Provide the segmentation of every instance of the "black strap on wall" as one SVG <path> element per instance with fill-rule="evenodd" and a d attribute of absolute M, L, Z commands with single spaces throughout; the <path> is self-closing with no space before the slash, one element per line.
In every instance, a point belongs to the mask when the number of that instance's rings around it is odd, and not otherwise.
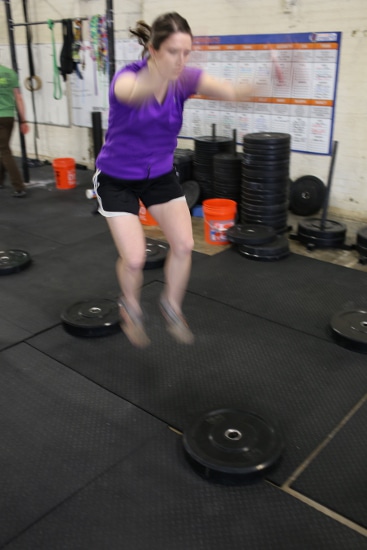
<path fill-rule="evenodd" d="M 71 19 L 63 19 L 62 22 L 63 40 L 63 44 L 62 49 L 60 55 L 60 71 L 63 77 L 63 81 L 67 81 L 67 75 L 73 73 L 74 69 L 73 50 L 73 43 L 74 39 L 73 30 L 73 23 Z"/>

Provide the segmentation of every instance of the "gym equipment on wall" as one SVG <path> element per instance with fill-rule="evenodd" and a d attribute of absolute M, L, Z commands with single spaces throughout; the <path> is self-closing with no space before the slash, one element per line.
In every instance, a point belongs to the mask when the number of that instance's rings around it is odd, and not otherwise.
<path fill-rule="evenodd" d="M 14 23 L 11 7 L 11 0 L 4 0 L 6 15 L 11 56 L 13 70 L 18 73 L 18 67 L 16 55 L 15 43 L 14 28 L 20 26 L 25 26 L 27 30 L 27 42 L 29 55 L 31 55 L 29 27 L 35 25 L 50 25 L 50 20 L 45 21 L 29 22 L 27 20 L 23 23 Z M 106 24 L 108 48 L 109 77 L 111 82 L 115 71 L 114 29 L 113 24 L 113 0 L 106 0 Z M 19 131 L 22 159 L 23 182 L 28 183 L 30 179 L 29 175 L 27 154 L 24 135 Z M 23 5 L 25 20 L 28 16 L 27 11 L 27 0 L 23 0 Z M 62 19 L 53 21 L 52 23 L 62 23 Z M 31 91 L 35 88 L 31 79 Z M 88 19 L 84 18 L 77 18 L 81 21 Z M 34 73 L 34 69 L 31 68 L 31 73 Z M 30 56 L 28 61 L 31 61 Z"/>

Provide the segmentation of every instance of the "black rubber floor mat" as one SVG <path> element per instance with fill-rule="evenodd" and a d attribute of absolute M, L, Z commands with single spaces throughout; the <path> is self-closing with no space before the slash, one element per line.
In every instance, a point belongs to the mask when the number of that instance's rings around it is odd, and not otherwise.
<path fill-rule="evenodd" d="M 64 242 L 67 234 L 75 242 L 79 242 L 79 235 L 70 233 L 68 224 L 78 220 L 85 222 L 83 231 L 93 235 L 99 231 L 98 227 L 105 223 L 105 219 L 98 220 L 98 216 L 93 216 L 92 201 L 86 199 L 84 185 L 68 190 L 58 190 L 51 184 L 46 187 L 30 188 L 27 192 L 27 196 L 16 202 L 11 195 L 12 190 L 9 186 L 1 191 L 0 218 L 3 225 L 23 230 L 28 227 L 31 233 L 37 235 L 41 234 L 40 229 L 43 224 L 55 235 L 63 237 Z M 47 232 L 43 235 L 47 238 Z M 17 216 L 13 215 L 16 210 Z"/>
<path fill-rule="evenodd" d="M 364 272 L 294 254 L 278 262 L 253 262 L 241 256 L 236 250 L 231 248 L 207 259 L 200 266 L 200 270 L 194 270 L 190 282 L 190 291 L 205 296 L 284 325 L 324 338 L 332 340 L 329 326 L 331 317 L 334 313 L 346 309 L 360 309 L 367 308 L 367 278 Z"/>
<path fill-rule="evenodd" d="M 367 423 L 367 404 L 365 403 L 350 419 L 322 451 L 310 464 L 292 486 L 296 490 L 316 500 L 325 506 L 367 529 L 367 476 L 366 472 L 367 456 L 367 449 L 364 435 Z"/>
<path fill-rule="evenodd" d="M 47 235 L 39 236 L 30 234 L 27 230 L 20 230 L 17 228 L 6 226 L 0 223 L 0 250 L 13 249 L 23 249 L 31 252 L 32 257 L 43 253 L 47 254 L 53 251 L 57 248 L 57 244 L 52 240 L 47 237 Z"/>
<path fill-rule="evenodd" d="M 8 334 L 13 324 L 14 332 L 2 342 L 0 330 L 0 344 L 7 345 L 19 341 L 19 330 L 27 331 L 30 335 L 59 324 L 61 312 L 71 304 L 81 300 L 88 300 L 96 296 L 111 298 L 119 296 L 120 292 L 117 282 L 115 267 L 117 255 L 111 236 L 107 231 L 92 238 L 85 240 L 72 246 L 64 246 L 53 251 L 35 256 L 31 267 L 23 272 L 2 278 L 0 290 L 0 328 L 3 322 L 7 324 Z M 144 284 L 148 284 L 152 281 L 163 280 L 163 268 L 144 271 Z M 193 253 L 193 266 L 202 261 L 205 255 L 198 253 Z"/>
<path fill-rule="evenodd" d="M 108 293 L 108 297 L 119 293 L 115 272 L 116 252 L 109 233 L 104 233 L 72 246 L 59 247 L 52 252 L 36 255 L 30 268 L 20 273 L 3 278 L 0 290 L 0 321 L 3 317 L 9 323 L 33 333 L 46 329 L 60 322 L 61 311 L 68 305 L 82 299 L 87 299 L 92 295 Z"/>
<path fill-rule="evenodd" d="M 28 340 L 31 345 L 168 423 L 181 429 L 199 413 L 224 407 L 257 411 L 266 417 L 277 419 L 284 430 L 286 445 L 283 460 L 277 470 L 270 475 L 272 480 L 282 483 L 309 454 L 321 443 L 363 395 L 367 382 L 366 356 L 348 351 L 336 344 L 291 329 L 200 296 L 188 293 L 184 310 L 197 339 L 194 345 L 186 346 L 176 343 L 166 331 L 163 319 L 158 311 L 158 301 L 163 285 L 155 281 L 143 289 L 143 305 L 148 317 L 147 331 L 153 344 L 145 350 L 134 349 L 122 333 L 103 339 L 82 340 L 67 334 L 60 326 Z"/>
<path fill-rule="evenodd" d="M 120 550 L 222 550 L 226 549 L 239 550 L 246 548 L 253 550 L 312 550 L 361 550 L 365 548 L 365 538 L 352 530 L 266 483 L 255 484 L 244 487 L 215 485 L 198 477 L 191 469 L 182 454 L 180 437 L 167 430 L 145 442 L 122 461 L 48 514 L 7 546 L 7 550 L 61 550 L 67 549 Z"/>
<path fill-rule="evenodd" d="M 0 319 L 0 351 L 8 347 L 23 341 L 32 335 L 32 333 L 21 328 L 9 322 L 5 319 Z"/>
<path fill-rule="evenodd" d="M 89 381 L 25 344 L 20 345 L 1 353 L 0 385 L 1 389 L 0 412 L 0 431 L 1 435 L 0 454 L 0 514 L 1 520 L 0 547 L 31 525 L 105 471 L 139 447 L 148 439 L 166 428 L 160 422 L 109 392 L 103 390 Z"/>

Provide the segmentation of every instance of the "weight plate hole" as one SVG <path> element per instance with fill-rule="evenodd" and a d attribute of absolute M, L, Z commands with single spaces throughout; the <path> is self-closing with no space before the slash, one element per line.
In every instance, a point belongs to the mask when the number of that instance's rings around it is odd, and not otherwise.
<path fill-rule="evenodd" d="M 97 307 L 92 307 L 87 310 L 91 313 L 96 314 L 101 313 L 101 308 Z"/>
<path fill-rule="evenodd" d="M 226 438 L 233 441 L 237 441 L 241 439 L 242 438 L 242 434 L 239 430 L 235 429 L 227 429 L 224 434 Z"/>

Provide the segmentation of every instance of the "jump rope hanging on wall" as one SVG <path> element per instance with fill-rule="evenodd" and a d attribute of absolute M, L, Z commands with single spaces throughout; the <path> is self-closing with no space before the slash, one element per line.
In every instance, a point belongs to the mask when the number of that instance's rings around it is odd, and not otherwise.
<path fill-rule="evenodd" d="M 102 75 L 105 76 L 109 71 L 108 41 L 107 30 L 107 22 L 105 16 L 95 15 L 90 18 L 89 24 L 89 28 L 91 47 L 91 57 L 95 64 L 96 70 L 94 74 L 95 95 L 98 95 L 98 75 Z"/>
<path fill-rule="evenodd" d="M 62 97 L 62 92 L 60 78 L 60 74 L 57 63 L 56 47 L 55 43 L 54 30 L 54 23 L 51 19 L 47 21 L 48 26 L 51 31 L 52 47 L 53 71 L 53 98 L 59 101 Z"/>

